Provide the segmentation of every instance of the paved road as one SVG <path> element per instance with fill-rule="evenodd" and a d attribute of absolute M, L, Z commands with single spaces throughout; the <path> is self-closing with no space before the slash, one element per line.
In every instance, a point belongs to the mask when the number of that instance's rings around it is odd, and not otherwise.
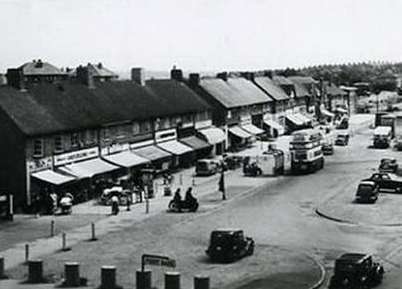
<path fill-rule="evenodd" d="M 254 237 L 263 256 L 254 263 L 249 260 L 243 261 L 251 268 L 259 267 L 264 263 L 262 257 L 266 256 L 265 264 L 273 264 L 291 276 L 299 274 L 297 266 L 291 266 L 281 256 L 298 259 L 298 267 L 305 265 L 307 261 L 301 258 L 295 252 L 312 254 L 323 263 L 330 273 L 335 258 L 342 253 L 349 251 L 373 253 L 383 259 L 387 273 L 383 283 L 377 288 L 400 288 L 402 280 L 399 264 L 402 260 L 402 228 L 343 224 L 324 219 L 315 214 L 315 208 L 332 196 L 349 191 L 352 199 L 358 180 L 371 174 L 378 165 L 379 159 L 386 156 L 399 156 L 399 153 L 391 150 L 381 150 L 369 149 L 371 133 L 369 129 L 354 130 L 354 134 L 348 147 L 336 147 L 335 155 L 327 158 L 325 169 L 309 176 L 288 176 L 277 182 L 263 186 L 246 197 L 229 203 L 218 210 L 208 210 L 208 201 L 213 208 L 217 197 L 204 200 L 207 212 L 193 217 L 178 215 L 173 216 L 162 214 L 140 225 L 132 226 L 122 232 L 109 234 L 98 248 L 85 244 L 77 245 L 72 252 L 55 255 L 46 258 L 51 266 L 60 267 L 65 260 L 75 260 L 86 261 L 79 257 L 85 252 L 90 254 L 93 263 L 101 263 L 108 259 L 116 263 L 121 267 L 134 265 L 129 255 L 153 248 L 155 252 L 173 254 L 178 257 L 182 256 L 185 272 L 192 272 L 201 268 L 186 259 L 187 255 L 200 256 L 196 263 L 205 263 L 202 250 L 206 246 L 208 233 L 218 227 L 237 227 L 244 228 L 248 234 Z M 220 267 L 208 266 L 206 272 L 228 274 L 236 271 L 234 267 Z M 245 177 L 242 181 L 244 187 L 238 187 L 239 191 L 249 189 L 248 183 L 255 181 Z M 264 287 L 257 282 L 247 288 L 255 288 Z M 176 226 L 166 226 L 168 217 L 169 223 L 176 222 Z M 110 249 L 97 255 L 99 248 Z M 127 255 L 120 253 L 126 250 Z"/>

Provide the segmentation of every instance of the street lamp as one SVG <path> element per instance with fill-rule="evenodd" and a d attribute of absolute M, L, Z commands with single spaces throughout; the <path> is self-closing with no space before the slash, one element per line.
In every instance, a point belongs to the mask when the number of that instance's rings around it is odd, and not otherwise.
<path fill-rule="evenodd" d="M 146 213 L 149 213 L 149 198 L 153 198 L 154 194 L 153 185 L 154 173 L 154 169 L 148 168 L 146 168 L 141 170 L 141 174 L 143 187 L 145 196 L 146 208 Z"/>

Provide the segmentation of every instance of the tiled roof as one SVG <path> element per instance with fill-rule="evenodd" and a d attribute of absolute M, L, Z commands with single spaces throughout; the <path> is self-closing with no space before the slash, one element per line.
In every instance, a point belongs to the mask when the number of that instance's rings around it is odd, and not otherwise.
<path fill-rule="evenodd" d="M 272 80 L 278 85 L 293 85 L 293 82 L 291 81 L 287 78 L 283 76 L 276 75 L 272 77 Z"/>
<path fill-rule="evenodd" d="M 60 70 L 60 69 L 49 63 L 40 61 L 37 61 L 33 62 L 28 62 L 19 67 L 19 69 L 22 69 L 24 75 L 66 75 L 66 73 Z"/>
<path fill-rule="evenodd" d="M 150 88 L 143 87 L 130 81 L 118 81 L 97 83 L 95 88 L 91 89 L 84 85 L 67 81 L 61 84 L 50 84 L 46 83 L 35 85 L 26 92 L 22 92 L 9 87 L 0 87 L 0 106 L 26 135 L 48 134 L 122 122 L 145 119 L 173 114 L 184 114 L 192 112 L 197 109 L 201 110 L 207 107 L 202 101 L 193 101 L 189 95 L 178 101 L 179 96 L 168 93 L 161 94 L 156 92 L 155 85 L 151 85 Z"/>
<path fill-rule="evenodd" d="M 261 92 L 261 91 L 257 93 L 258 88 L 254 86 L 254 84 L 247 80 L 242 78 L 230 78 L 226 81 L 218 78 L 210 78 L 206 79 L 200 79 L 200 86 L 214 98 L 226 108 L 231 108 L 251 105 L 255 104 L 268 102 L 269 98 Z"/>
<path fill-rule="evenodd" d="M 339 87 L 332 83 L 330 84 L 326 84 L 325 88 L 328 95 L 336 96 L 337 95 L 347 95 L 347 93 L 343 90 L 339 88 Z"/>
<path fill-rule="evenodd" d="M 309 96 L 311 95 L 308 91 L 304 85 L 297 82 L 294 82 L 295 92 L 295 96 L 296 98 Z"/>
<path fill-rule="evenodd" d="M 289 99 L 289 96 L 283 91 L 281 87 L 277 85 L 268 77 L 255 77 L 254 81 L 268 94 L 274 99 L 278 101 L 279 100 L 285 100 Z"/>
<path fill-rule="evenodd" d="M 195 112 L 204 111 L 212 108 L 197 94 L 187 86 L 183 83 L 175 80 L 169 79 L 154 79 L 146 81 L 146 86 L 149 92 L 164 100 L 165 102 L 163 105 L 165 114 L 172 114 L 177 113 L 177 110 L 184 110 L 187 112 Z"/>
<path fill-rule="evenodd" d="M 104 67 L 101 63 L 97 64 L 93 64 L 89 63 L 87 68 L 92 70 L 92 75 L 95 77 L 109 77 L 116 78 L 119 76 L 110 70 Z"/>

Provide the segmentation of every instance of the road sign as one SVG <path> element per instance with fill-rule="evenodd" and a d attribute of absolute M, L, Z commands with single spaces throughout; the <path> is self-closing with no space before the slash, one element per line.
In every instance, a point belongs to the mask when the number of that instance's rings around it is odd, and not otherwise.
<path fill-rule="evenodd" d="M 176 267 L 176 261 L 166 256 L 153 255 L 147 254 L 143 254 L 142 257 L 142 271 L 144 271 L 145 265 L 163 266 L 168 267 Z"/>

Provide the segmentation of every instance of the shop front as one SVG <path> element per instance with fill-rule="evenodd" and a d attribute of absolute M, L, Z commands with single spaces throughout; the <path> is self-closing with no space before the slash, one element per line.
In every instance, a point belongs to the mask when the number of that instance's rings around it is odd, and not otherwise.
<path fill-rule="evenodd" d="M 182 143 L 177 140 L 177 136 L 176 129 L 168 129 L 170 130 L 159 131 L 155 133 L 155 141 L 157 146 L 165 151 L 169 152 L 173 156 L 173 160 L 172 164 L 174 168 L 185 167 L 189 167 L 194 162 L 195 156 L 194 150 L 190 147 Z"/>
<path fill-rule="evenodd" d="M 251 134 L 244 130 L 243 130 L 240 126 L 236 125 L 228 128 L 229 133 L 230 149 L 233 151 L 237 151 L 245 148 L 250 146 L 254 141 L 255 137 Z"/>
<path fill-rule="evenodd" d="M 194 150 L 196 159 L 200 159 L 208 157 L 211 153 L 212 147 L 212 145 L 200 138 L 194 135 L 178 140 L 182 143 L 190 147 Z"/>
<path fill-rule="evenodd" d="M 285 132 L 285 130 L 283 126 L 277 122 L 267 115 L 268 116 L 264 117 L 264 128 L 267 132 L 270 137 L 277 137 L 284 134 Z"/>
<path fill-rule="evenodd" d="M 211 127 L 205 128 L 198 130 L 197 136 L 205 141 L 207 141 L 212 147 L 211 152 L 211 156 L 213 156 L 222 155 L 224 152 L 226 140 L 225 133 L 222 129 L 212 126 Z"/>
<path fill-rule="evenodd" d="M 134 143 L 130 144 L 130 148 L 133 153 L 143 158 L 150 160 L 152 165 L 157 173 L 169 170 L 172 166 L 172 155 L 166 151 L 154 145 L 154 140 L 148 140 L 142 142 Z"/>

